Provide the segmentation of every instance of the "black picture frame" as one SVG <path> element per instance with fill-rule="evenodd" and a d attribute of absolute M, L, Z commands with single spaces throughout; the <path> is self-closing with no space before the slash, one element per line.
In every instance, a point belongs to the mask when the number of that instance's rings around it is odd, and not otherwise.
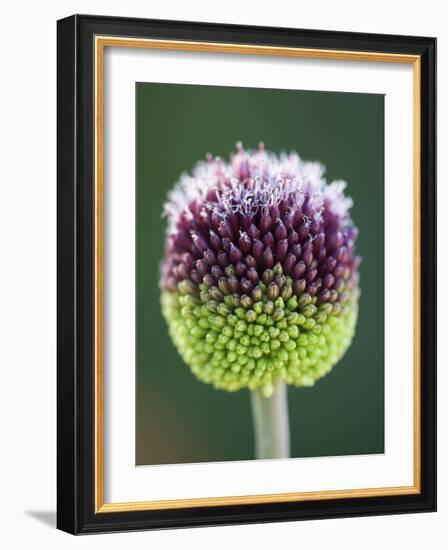
<path fill-rule="evenodd" d="M 57 414 L 58 418 L 57 495 L 57 528 L 73 534 L 135 530 L 377 515 L 436 511 L 436 147 L 436 42 L 435 38 L 260 27 L 78 15 L 57 21 L 57 82 L 58 104 L 57 110 L 58 246 L 58 284 L 57 299 L 58 333 Z M 416 55 L 421 59 L 421 194 L 420 213 L 421 255 L 420 290 L 421 380 L 421 489 L 419 494 L 289 502 L 95 513 L 95 449 L 94 430 L 95 402 L 94 379 L 94 225 L 95 219 L 94 196 L 94 39 L 97 35 L 255 45 Z"/>

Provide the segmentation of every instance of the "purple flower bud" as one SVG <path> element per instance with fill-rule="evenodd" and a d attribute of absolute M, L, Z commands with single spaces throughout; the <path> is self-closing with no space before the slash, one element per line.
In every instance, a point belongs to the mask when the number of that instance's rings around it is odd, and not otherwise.
<path fill-rule="evenodd" d="M 182 254 L 181 255 L 181 260 L 187 267 L 191 269 L 193 267 L 193 263 L 194 263 L 193 257 L 190 253 L 186 252 Z"/>
<path fill-rule="evenodd" d="M 282 240 L 287 238 L 287 232 L 284 224 L 283 224 L 282 220 L 279 219 L 277 226 L 275 230 L 275 240 L 278 241 Z"/>
<path fill-rule="evenodd" d="M 334 269 L 337 263 L 336 259 L 332 256 L 328 256 L 326 261 L 324 265 L 324 270 L 327 272 L 332 272 Z"/>
<path fill-rule="evenodd" d="M 310 283 L 316 278 L 317 274 L 317 269 L 315 268 L 310 268 L 307 272 L 306 276 L 306 280 Z"/>
<path fill-rule="evenodd" d="M 211 287 L 215 284 L 215 280 L 211 274 L 207 274 L 203 277 L 203 281 L 204 283 L 207 287 Z"/>
<path fill-rule="evenodd" d="M 261 262 L 264 250 L 264 247 L 261 241 L 254 239 L 253 245 L 252 248 L 252 254 L 258 264 L 262 263 Z"/>
<path fill-rule="evenodd" d="M 322 247 L 317 250 L 316 251 L 314 255 L 318 263 L 318 265 L 322 265 L 326 258 L 326 251 L 325 247 Z"/>
<path fill-rule="evenodd" d="M 283 222 L 285 226 L 288 230 L 292 228 L 294 221 L 294 214 L 288 210 L 287 209 L 283 215 Z"/>
<path fill-rule="evenodd" d="M 261 235 L 260 230 L 253 224 L 251 224 L 248 229 L 247 232 L 250 238 L 255 239 L 259 239 Z"/>
<path fill-rule="evenodd" d="M 261 214 L 260 217 L 259 223 L 259 227 L 261 231 L 262 234 L 265 234 L 270 228 L 272 221 L 271 217 L 267 214 Z"/>
<path fill-rule="evenodd" d="M 244 261 L 248 268 L 253 267 L 257 268 L 257 262 L 253 256 L 251 255 L 247 255 Z"/>
<path fill-rule="evenodd" d="M 292 271 L 292 275 L 294 279 L 298 279 L 305 273 L 306 269 L 306 264 L 302 261 L 298 261 L 300 262 L 297 262 Z"/>
<path fill-rule="evenodd" d="M 191 249 L 192 243 L 191 239 L 184 234 L 183 233 L 179 233 L 173 237 L 172 244 L 173 248 L 179 250 L 188 251 Z"/>
<path fill-rule="evenodd" d="M 333 270 L 333 274 L 335 278 L 338 278 L 343 277 L 345 270 L 345 269 L 344 265 L 340 264 L 337 264 Z"/>
<path fill-rule="evenodd" d="M 313 244 L 311 240 L 309 238 L 308 240 L 304 240 L 306 241 L 302 244 L 302 254 L 309 252 L 312 254 L 313 250 Z"/>
<path fill-rule="evenodd" d="M 347 248 L 344 246 L 339 247 L 334 253 L 334 255 L 337 261 L 343 263 L 346 261 L 347 257 Z"/>
<path fill-rule="evenodd" d="M 311 294 L 309 295 L 313 296 L 317 293 L 318 289 L 318 285 L 314 282 L 310 282 L 306 287 L 306 293 Z"/>
<path fill-rule="evenodd" d="M 196 269 L 202 278 L 204 277 L 204 275 L 210 271 L 210 266 L 203 260 L 198 260 L 196 263 Z"/>
<path fill-rule="evenodd" d="M 263 236 L 262 241 L 265 247 L 270 247 L 271 249 L 274 245 L 275 241 L 273 234 L 269 231 Z"/>
<path fill-rule="evenodd" d="M 264 250 L 263 255 L 263 265 L 268 268 L 272 268 L 274 265 L 274 257 L 272 251 L 270 247 L 269 247 Z"/>
<path fill-rule="evenodd" d="M 290 247 L 290 251 L 296 258 L 300 258 L 302 255 L 302 248 L 301 244 L 298 243 L 291 246 Z"/>
<path fill-rule="evenodd" d="M 240 278 L 246 273 L 247 269 L 247 266 L 242 262 L 240 261 L 236 263 L 235 269 L 236 275 Z"/>
<path fill-rule="evenodd" d="M 284 271 L 288 274 L 290 274 L 296 262 L 296 258 L 293 254 L 289 253 L 288 253 L 283 263 Z"/>
<path fill-rule="evenodd" d="M 330 290 L 329 290 L 326 288 L 320 291 L 319 298 L 322 303 L 327 302 L 330 298 Z"/>
<path fill-rule="evenodd" d="M 281 239 L 283 240 L 278 241 L 276 246 L 275 251 L 276 260 L 279 262 L 283 262 L 283 261 L 286 257 L 286 256 L 288 249 L 288 241 L 285 239 Z"/>
<path fill-rule="evenodd" d="M 246 274 L 247 278 L 255 284 L 257 284 L 259 281 L 259 276 L 257 270 L 253 267 L 252 267 L 248 269 Z"/>
<path fill-rule="evenodd" d="M 185 264 L 181 263 L 182 264 L 178 264 L 174 269 L 174 272 L 177 278 L 181 280 L 189 278 L 191 271 L 192 270 L 189 270 Z"/>
<path fill-rule="evenodd" d="M 217 251 L 221 250 L 222 246 L 221 238 L 220 238 L 216 232 L 211 229 L 210 228 L 209 235 L 209 240 L 212 248 L 216 251 Z"/>
<path fill-rule="evenodd" d="M 223 268 L 225 268 L 228 264 L 229 266 L 229 256 L 226 252 L 222 251 L 218 253 L 217 258 L 218 264 Z"/>
<path fill-rule="evenodd" d="M 280 217 L 280 210 L 278 204 L 272 204 L 269 209 L 269 213 L 272 221 L 278 220 Z"/>
<path fill-rule="evenodd" d="M 335 312 L 344 300 L 350 304 L 358 299 L 359 261 L 355 248 L 358 231 L 350 217 L 351 200 L 343 194 L 344 184 L 340 182 L 327 184 L 322 177 L 323 170 L 320 165 L 307 163 L 294 154 L 277 157 L 261 148 L 253 152 L 247 151 L 240 144 L 229 164 L 210 155 L 206 162 L 198 163 L 191 176 L 184 176 L 165 204 L 168 227 L 160 284 L 163 291 L 176 293 L 180 282 L 189 281 L 201 296 L 197 303 L 221 302 L 226 295 L 225 305 L 232 309 L 232 304 L 244 295 L 257 302 L 281 298 L 289 302 L 293 312 L 295 302 L 305 295 L 313 299 L 308 315 L 321 304 L 338 305 Z M 250 322 L 257 314 L 254 310 L 245 321 Z M 276 305 L 274 309 L 279 323 L 281 316 Z"/>
<path fill-rule="evenodd" d="M 222 220 L 218 228 L 218 232 L 221 237 L 223 237 L 232 238 L 233 236 L 231 227 L 230 223 L 226 220 Z"/>
<path fill-rule="evenodd" d="M 231 251 L 230 250 L 230 247 L 232 243 L 231 239 L 227 237 L 224 237 L 222 240 L 222 249 L 227 252 Z"/>
<path fill-rule="evenodd" d="M 309 229 L 307 224 L 306 223 L 302 223 L 298 229 L 299 241 L 303 243 L 308 237 L 309 235 Z"/>
<path fill-rule="evenodd" d="M 332 274 L 328 274 L 324 277 L 323 282 L 323 284 L 325 288 L 330 289 L 332 288 L 335 282 L 335 279 L 333 275 Z"/>
<path fill-rule="evenodd" d="M 302 255 L 303 260 L 306 266 L 309 267 L 311 264 L 313 260 L 313 256 L 312 252 L 308 250 L 309 251 L 305 251 Z"/>
<path fill-rule="evenodd" d="M 194 244 L 198 250 L 202 253 L 206 250 L 208 249 L 208 244 L 202 236 L 198 233 L 192 230 L 191 235 Z"/>
<path fill-rule="evenodd" d="M 290 245 L 291 245 L 295 244 L 299 242 L 299 236 L 297 232 L 293 229 L 289 232 L 288 239 L 288 241 Z"/>
<path fill-rule="evenodd" d="M 325 235 L 324 233 L 321 233 L 317 234 L 313 242 L 313 249 L 315 250 L 319 250 L 324 245 L 325 241 Z"/>
<path fill-rule="evenodd" d="M 243 277 L 240 284 L 241 284 L 241 291 L 246 294 L 250 294 L 251 291 L 253 287 L 253 283 L 248 279 Z"/>
<path fill-rule="evenodd" d="M 225 275 L 222 269 L 218 265 L 214 265 L 211 269 L 211 273 L 215 280 L 218 280 Z"/>
<path fill-rule="evenodd" d="M 239 248 L 243 255 L 244 255 L 248 254 L 251 250 L 252 245 L 252 241 L 247 232 L 243 231 L 239 239 L 238 244 Z"/>
<path fill-rule="evenodd" d="M 230 248 L 229 256 L 232 263 L 235 264 L 240 261 L 243 257 L 243 255 L 240 249 L 236 247 L 233 243 L 231 243 Z"/>
<path fill-rule="evenodd" d="M 329 236 L 327 243 L 327 247 L 329 251 L 333 251 L 339 249 L 343 244 L 344 240 L 342 232 L 338 231 L 337 232 Z"/>
<path fill-rule="evenodd" d="M 211 266 L 215 265 L 217 263 L 217 259 L 215 253 L 211 250 L 209 249 L 205 251 L 203 255 L 204 260 Z"/>

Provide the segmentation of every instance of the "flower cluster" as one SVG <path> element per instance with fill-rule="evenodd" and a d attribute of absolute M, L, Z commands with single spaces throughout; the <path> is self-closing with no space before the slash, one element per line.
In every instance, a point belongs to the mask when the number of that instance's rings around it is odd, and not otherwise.
<path fill-rule="evenodd" d="M 296 153 L 277 156 L 266 151 L 261 143 L 257 151 L 247 151 L 238 143 L 236 153 L 232 155 L 229 163 L 210 155 L 196 166 L 191 176 L 183 175 L 169 196 L 165 206 L 168 228 L 160 281 L 162 310 L 173 341 L 183 359 L 200 380 L 229 391 L 261 388 L 266 397 L 272 393 L 274 383 L 279 379 L 298 386 L 309 386 L 330 371 L 349 347 L 355 331 L 359 293 L 358 258 L 355 253 L 357 231 L 349 215 L 351 200 L 344 195 L 345 182 L 325 183 L 322 164 L 302 161 Z"/>

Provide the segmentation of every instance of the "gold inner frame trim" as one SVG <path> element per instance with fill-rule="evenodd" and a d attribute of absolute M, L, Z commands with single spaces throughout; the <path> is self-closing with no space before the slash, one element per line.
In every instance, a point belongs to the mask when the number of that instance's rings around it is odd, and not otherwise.
<path fill-rule="evenodd" d="M 95 398 L 94 445 L 95 453 L 94 482 L 95 490 L 94 503 L 95 513 L 102 513 L 234 505 L 308 501 L 419 494 L 421 490 L 421 428 L 420 419 L 421 397 L 420 374 L 420 272 L 421 268 L 420 213 L 421 185 L 421 100 L 420 96 L 421 76 L 421 56 L 375 52 L 366 52 L 236 44 L 191 41 L 127 38 L 108 36 L 96 36 L 94 44 L 95 66 L 95 183 L 95 237 L 95 264 L 94 290 L 95 298 L 94 325 L 95 329 L 94 350 L 94 394 Z M 334 60 L 404 63 L 413 65 L 413 220 L 414 227 L 413 242 L 414 257 L 413 274 L 413 415 L 413 485 L 407 486 L 269 494 L 132 502 L 105 503 L 104 498 L 104 55 L 106 47 L 139 48 L 166 50 L 295 57 Z"/>

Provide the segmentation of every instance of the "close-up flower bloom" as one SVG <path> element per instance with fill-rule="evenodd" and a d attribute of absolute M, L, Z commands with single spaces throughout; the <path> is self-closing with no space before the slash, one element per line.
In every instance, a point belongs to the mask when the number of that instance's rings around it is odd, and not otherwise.
<path fill-rule="evenodd" d="M 357 320 L 359 289 L 359 259 L 356 255 L 355 244 L 358 232 L 350 216 L 351 199 L 344 195 L 345 182 L 337 181 L 328 184 L 324 178 L 324 168 L 320 163 L 303 161 L 295 152 L 277 155 L 266 151 L 262 143 L 256 151 L 247 151 L 238 143 L 237 149 L 228 162 L 212 155 L 197 163 L 191 175 L 183 174 L 169 195 L 165 207 L 168 226 L 160 279 L 162 309 L 172 339 L 179 353 L 199 380 L 222 390 L 260 389 L 266 397 L 272 394 L 275 384 L 280 381 L 297 386 L 311 386 L 333 368 L 351 344 Z"/>

